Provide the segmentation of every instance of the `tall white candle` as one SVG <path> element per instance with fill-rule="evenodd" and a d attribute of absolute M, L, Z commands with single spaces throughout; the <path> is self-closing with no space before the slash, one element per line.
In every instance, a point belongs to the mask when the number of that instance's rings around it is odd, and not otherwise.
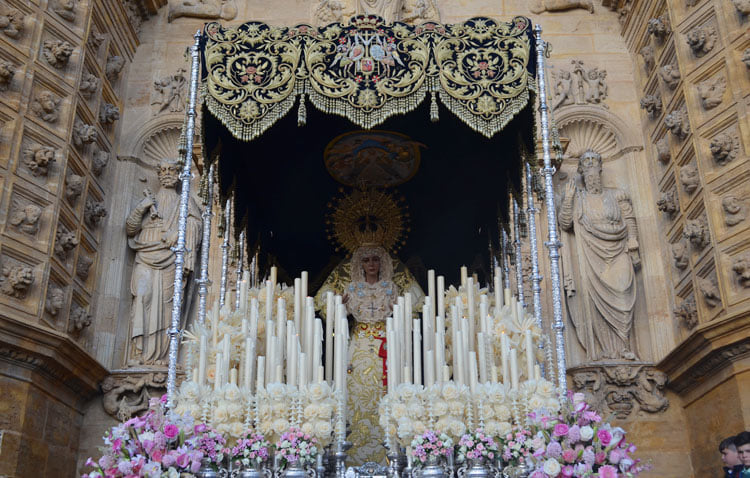
<path fill-rule="evenodd" d="M 466 289 L 467 295 L 467 302 L 469 329 L 469 340 L 468 342 L 469 346 L 468 351 L 475 351 L 475 333 L 476 327 L 474 287 L 474 280 L 472 276 L 467 279 L 467 285 Z"/>
<path fill-rule="evenodd" d="M 517 389 L 519 382 L 519 374 L 517 360 L 517 352 L 515 348 L 511 348 L 510 353 L 511 382 L 512 389 Z"/>
<path fill-rule="evenodd" d="M 463 332 L 458 330 L 457 334 L 457 340 L 454 346 L 456 358 L 456 370 L 454 370 L 454 379 L 457 383 L 462 384 L 466 384 L 464 372 L 465 354 L 464 347 Z"/>
<path fill-rule="evenodd" d="M 421 343 L 421 327 L 419 319 L 413 319 L 412 323 L 413 339 L 412 343 L 413 347 L 413 372 L 414 376 L 413 383 L 416 385 L 422 385 Z"/>
<path fill-rule="evenodd" d="M 479 381 L 482 383 L 486 383 L 488 380 L 488 375 L 486 358 L 485 339 L 486 335 L 484 333 L 480 332 L 477 337 L 477 351 L 479 374 Z"/>
<path fill-rule="evenodd" d="M 325 379 L 325 370 L 323 366 L 322 365 L 318 367 L 316 378 L 316 382 L 318 383 L 322 383 Z"/>
<path fill-rule="evenodd" d="M 273 284 L 270 280 L 266 282 L 266 289 L 265 306 L 266 304 L 265 312 L 266 320 L 272 320 L 273 316 L 273 305 L 274 295 Z"/>
<path fill-rule="evenodd" d="M 237 368 L 231 368 L 229 375 L 229 383 L 233 385 L 237 385 L 238 376 L 238 372 Z"/>
<path fill-rule="evenodd" d="M 271 291 L 272 289 L 272 295 L 275 296 L 276 292 L 278 270 L 276 266 L 272 266 L 270 270 L 270 279 L 272 286 Z"/>
<path fill-rule="evenodd" d="M 296 357 L 295 352 L 295 343 L 297 340 L 296 333 L 296 329 L 293 322 L 289 321 L 287 325 L 286 338 L 287 359 L 286 364 L 287 369 L 286 371 L 287 381 L 293 383 L 294 377 L 295 361 Z"/>
<path fill-rule="evenodd" d="M 435 271 L 431 268 L 428 272 L 428 296 L 430 299 L 429 306 L 430 304 L 430 309 L 433 313 L 436 309 L 436 280 Z"/>
<path fill-rule="evenodd" d="M 257 362 L 257 371 L 256 390 L 256 394 L 265 387 L 264 381 L 265 373 L 265 356 L 259 356 Z"/>
<path fill-rule="evenodd" d="M 446 365 L 444 365 L 442 371 L 443 369 L 443 382 L 447 382 L 450 381 L 450 367 Z"/>
<path fill-rule="evenodd" d="M 502 288 L 501 267 L 495 267 L 494 274 L 494 286 L 495 308 L 495 315 L 499 315 L 499 312 L 502 307 Z"/>
<path fill-rule="evenodd" d="M 472 393 L 476 393 L 477 383 L 477 359 L 476 354 L 472 352 L 469 355 L 469 369 L 470 389 Z"/>
<path fill-rule="evenodd" d="M 277 382 L 276 377 L 276 368 L 278 364 L 277 355 L 278 345 L 278 341 L 275 336 L 271 336 L 266 338 L 270 343 L 270 352 L 268 356 L 268 363 L 269 373 L 268 377 L 269 383 Z"/>
<path fill-rule="evenodd" d="M 308 379 L 307 368 L 308 370 L 308 355 L 303 352 L 298 355 L 299 364 L 298 368 L 299 372 L 299 390 L 302 391 L 307 387 Z"/>
<path fill-rule="evenodd" d="M 207 338 L 205 334 L 201 334 L 200 338 L 199 349 L 199 357 L 198 380 L 198 384 L 202 386 L 205 384 L 205 377 L 207 361 Z"/>
<path fill-rule="evenodd" d="M 301 278 L 295 278 L 294 281 L 294 317 L 293 317 L 295 325 L 299 331 L 301 325 L 302 309 L 303 305 L 301 291 Z"/>
<path fill-rule="evenodd" d="M 422 321 L 424 332 L 422 336 L 423 345 L 422 348 L 422 364 L 425 374 L 425 385 L 428 385 L 427 381 L 428 363 L 429 359 L 427 351 L 433 349 L 434 333 L 430 318 L 429 304 L 425 303 L 423 307 Z"/>
<path fill-rule="evenodd" d="M 219 301 L 215 301 L 213 309 L 211 311 L 211 317 L 212 339 L 212 343 L 214 348 L 216 348 L 218 340 L 218 333 L 220 313 Z"/>
<path fill-rule="evenodd" d="M 249 336 L 254 339 L 257 339 L 259 312 L 259 304 L 257 298 L 253 297 L 250 303 L 250 313 Z"/>
<path fill-rule="evenodd" d="M 224 379 L 228 379 L 228 373 L 230 365 L 231 359 L 230 350 L 231 344 L 231 340 L 229 334 L 225 334 L 223 341 L 223 348 L 224 370 L 223 369 L 224 375 Z"/>
<path fill-rule="evenodd" d="M 468 276 L 468 270 L 466 266 L 461 266 L 460 270 L 461 284 L 462 287 L 466 287 L 466 284 Z"/>
<path fill-rule="evenodd" d="M 216 361 L 214 379 L 215 379 L 214 384 L 214 391 L 218 391 L 223 384 L 222 369 L 223 371 L 223 363 L 222 352 L 216 352 Z"/>
<path fill-rule="evenodd" d="M 534 367 L 535 363 L 534 356 L 534 350 L 531 332 L 529 329 L 524 332 L 525 347 L 526 361 L 526 376 L 528 380 L 534 379 Z"/>
<path fill-rule="evenodd" d="M 412 328 L 413 324 L 412 309 L 412 298 L 411 293 L 406 292 L 404 296 L 403 321 L 404 319 L 404 342 L 403 346 L 404 356 L 404 363 L 409 366 L 413 372 L 413 339 Z"/>
<path fill-rule="evenodd" d="M 273 332 L 274 330 L 274 325 L 272 320 L 266 320 L 265 339 L 265 344 L 266 348 L 265 353 L 266 360 L 265 361 L 266 366 L 265 375 L 268 379 L 268 380 L 272 380 L 274 367 L 273 358 L 271 354 Z"/>
<path fill-rule="evenodd" d="M 334 316 L 334 296 L 332 291 L 328 291 L 326 295 L 326 325 L 325 338 L 326 342 L 325 349 L 325 379 L 330 383 L 333 377 L 333 337 L 335 317 Z"/>
<path fill-rule="evenodd" d="M 437 277 L 437 289 L 436 293 L 437 297 L 437 308 L 436 315 L 440 316 L 445 317 L 445 280 L 444 276 L 441 275 Z"/>
<path fill-rule="evenodd" d="M 310 362 L 310 369 L 312 373 L 308 377 L 314 378 L 317 374 L 317 369 L 321 361 L 322 343 L 322 324 L 320 319 L 315 319 L 314 324 L 314 335 L 312 353 L 309 358 Z"/>
<path fill-rule="evenodd" d="M 277 307 L 276 336 L 279 337 L 279 348 L 278 353 L 280 358 L 279 362 L 282 363 L 284 358 L 288 352 L 286 346 L 286 336 L 287 316 L 285 300 L 282 298 L 277 298 Z"/>
<path fill-rule="evenodd" d="M 503 291 L 504 302 L 503 305 L 510 305 L 511 301 L 511 290 L 507 288 L 504 288 Z"/>
<path fill-rule="evenodd" d="M 434 360 L 434 351 L 430 349 L 425 351 L 425 387 L 431 387 L 435 381 L 434 378 L 435 373 Z"/>
<path fill-rule="evenodd" d="M 457 353 L 456 345 L 458 342 L 459 318 L 456 305 L 452 305 L 451 308 L 452 321 L 451 322 L 451 329 L 453 348 L 452 361 L 453 375 L 454 381 L 457 380 L 458 374 L 457 370 L 458 368 Z"/>
<path fill-rule="evenodd" d="M 304 352 L 307 357 L 311 357 L 313 350 L 314 332 L 315 316 L 314 299 L 311 297 L 306 297 L 306 316 L 304 336 L 305 340 Z M 310 360 L 305 363 L 306 373 L 306 378 L 309 378 L 313 374 L 312 361 Z M 304 285 L 306 280 L 303 275 L 303 283 Z"/>

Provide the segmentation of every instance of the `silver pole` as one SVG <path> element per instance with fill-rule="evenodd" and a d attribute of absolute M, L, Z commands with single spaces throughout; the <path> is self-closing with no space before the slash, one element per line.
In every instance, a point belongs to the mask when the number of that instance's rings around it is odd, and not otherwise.
<path fill-rule="evenodd" d="M 545 65 L 545 45 L 541 37 L 542 29 L 538 23 L 535 28 L 538 82 L 542 132 L 542 143 L 544 166 L 543 170 L 545 181 L 545 201 L 547 216 L 549 240 L 545 244 L 549 250 L 551 285 L 553 300 L 553 324 L 556 334 L 557 367 L 559 392 L 561 395 L 567 393 L 566 363 L 564 329 L 559 259 L 560 259 L 559 249 L 561 245 L 557 235 L 557 223 L 554 192 L 552 177 L 555 171 L 551 163 L 550 146 L 549 111 L 546 94 Z"/>
<path fill-rule="evenodd" d="M 504 289 L 511 289 L 510 276 L 510 270 L 508 254 L 508 239 L 506 230 L 502 227 L 502 243 L 501 247 L 502 251 L 503 273 L 504 281 Z"/>
<path fill-rule="evenodd" d="M 203 227 L 201 247 L 200 272 L 200 277 L 197 281 L 199 298 L 197 322 L 201 325 L 204 324 L 206 315 L 208 287 L 210 285 L 209 274 L 209 267 L 210 247 L 213 200 L 213 188 L 214 164 L 211 164 L 208 174 L 208 187 L 207 198 L 202 215 L 203 223 Z"/>
<path fill-rule="evenodd" d="M 537 239 L 536 220 L 535 215 L 537 211 L 535 207 L 533 195 L 533 178 L 530 165 L 527 161 L 525 165 L 527 208 L 527 218 L 529 226 L 529 236 L 531 256 L 532 272 L 530 277 L 532 285 L 532 295 L 535 321 L 540 330 L 543 330 L 543 322 L 541 306 L 541 282 L 542 278 L 539 272 L 539 259 Z M 541 365 L 542 371 L 542 375 L 546 377 L 546 371 L 543 361 Z M 544 345 L 540 341 L 539 347 L 544 350 Z"/>
<path fill-rule="evenodd" d="M 224 307 L 226 300 L 227 281 L 228 267 L 228 258 L 229 240 L 231 224 L 231 202 L 228 198 L 225 205 L 225 219 L 224 236 L 221 248 L 222 250 L 222 263 L 220 289 L 220 307 Z"/>
<path fill-rule="evenodd" d="M 525 304 L 523 286 L 522 255 L 520 229 L 520 210 L 515 197 L 513 200 L 513 213 L 514 235 L 515 263 L 517 286 L 518 303 L 524 308 Z"/>
<path fill-rule="evenodd" d="M 192 60 L 189 105 L 187 113 L 186 142 L 186 149 L 183 167 L 180 177 L 181 181 L 180 213 L 179 218 L 177 243 L 173 250 L 175 254 L 174 295 L 173 294 L 171 323 L 168 331 L 169 339 L 169 361 L 167 383 L 167 408 L 172 409 L 174 405 L 174 396 L 176 384 L 176 374 L 180 332 L 179 328 L 183 295 L 182 283 L 186 248 L 186 234 L 190 195 L 190 188 L 193 144 L 195 125 L 199 69 L 199 49 L 201 34 L 200 29 L 194 36 L 195 41 L 191 49 L 191 56 Z"/>
<path fill-rule="evenodd" d="M 244 258 L 245 236 L 245 231 L 240 231 L 239 241 L 238 262 L 236 270 L 236 285 L 235 310 L 240 310 L 240 292 L 242 285 L 242 279 L 244 267 Z"/>

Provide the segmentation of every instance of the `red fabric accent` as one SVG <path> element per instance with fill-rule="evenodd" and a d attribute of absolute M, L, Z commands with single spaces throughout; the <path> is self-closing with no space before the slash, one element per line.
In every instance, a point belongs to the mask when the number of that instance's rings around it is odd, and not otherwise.
<path fill-rule="evenodd" d="M 377 340 L 381 340 L 381 344 L 378 352 L 378 356 L 382 358 L 383 366 L 383 386 L 387 388 L 387 356 L 386 337 L 373 337 Z"/>

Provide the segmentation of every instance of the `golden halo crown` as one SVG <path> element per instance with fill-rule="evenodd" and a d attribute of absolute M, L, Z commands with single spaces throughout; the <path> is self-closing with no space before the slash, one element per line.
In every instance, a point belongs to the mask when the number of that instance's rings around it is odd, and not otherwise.
<path fill-rule="evenodd" d="M 334 199 L 328 204 L 330 212 L 326 222 L 328 229 L 328 239 L 334 243 L 337 251 L 344 249 L 350 254 L 362 246 L 380 246 L 389 252 L 396 252 L 405 242 L 406 235 L 409 230 L 407 226 L 409 214 L 405 211 L 406 207 L 402 205 L 403 198 L 397 198 L 386 192 L 370 188 L 361 188 Z"/>

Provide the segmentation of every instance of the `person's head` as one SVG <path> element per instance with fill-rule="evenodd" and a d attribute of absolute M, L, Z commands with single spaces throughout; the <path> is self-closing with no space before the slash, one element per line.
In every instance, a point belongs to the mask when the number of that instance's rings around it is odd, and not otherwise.
<path fill-rule="evenodd" d="M 730 468 L 740 464 L 737 449 L 734 443 L 734 435 L 721 441 L 719 445 L 719 449 L 721 456 L 722 461 L 724 465 Z"/>
<path fill-rule="evenodd" d="M 602 187 L 601 183 L 602 159 L 600 154 L 592 150 L 587 150 L 579 157 L 578 173 L 582 175 L 585 187 L 588 192 L 596 193 L 601 192 Z"/>
<path fill-rule="evenodd" d="M 366 278 L 369 279 L 375 278 L 376 281 L 379 276 L 380 266 L 380 257 L 376 252 L 371 254 L 367 255 L 362 258 L 362 264 Z"/>
<path fill-rule="evenodd" d="M 179 165 L 165 161 L 159 165 L 158 175 L 159 181 L 162 187 L 171 188 L 175 188 L 179 181 L 179 174 L 180 170 Z"/>
<path fill-rule="evenodd" d="M 733 441 L 737 451 L 738 457 L 741 463 L 742 464 L 747 467 L 750 467 L 750 431 L 744 431 L 739 434 L 735 436 Z"/>
<path fill-rule="evenodd" d="M 352 257 L 352 280 L 355 282 L 365 282 L 373 283 L 377 281 L 391 280 L 393 273 L 393 265 L 389 255 L 383 248 L 379 246 L 366 244 L 358 248 L 354 253 Z"/>

